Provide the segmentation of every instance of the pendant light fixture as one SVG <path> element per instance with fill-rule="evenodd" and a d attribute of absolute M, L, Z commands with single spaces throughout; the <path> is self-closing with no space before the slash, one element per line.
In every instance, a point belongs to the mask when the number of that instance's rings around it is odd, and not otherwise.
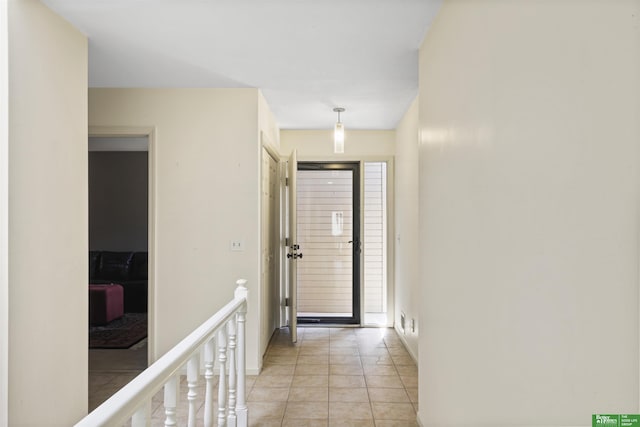
<path fill-rule="evenodd" d="M 340 120 L 340 114 L 346 110 L 340 107 L 337 107 L 332 110 L 338 114 L 337 121 L 335 125 L 334 132 L 334 153 L 339 154 L 344 153 L 344 126 Z"/>

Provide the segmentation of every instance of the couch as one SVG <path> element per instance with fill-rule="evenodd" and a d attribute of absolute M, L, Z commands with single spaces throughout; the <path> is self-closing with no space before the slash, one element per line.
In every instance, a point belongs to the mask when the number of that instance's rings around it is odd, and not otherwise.
<path fill-rule="evenodd" d="M 122 285 L 124 292 L 124 312 L 147 312 L 148 306 L 148 252 L 143 252 L 89 251 L 89 284 L 110 284 L 110 283 Z"/>

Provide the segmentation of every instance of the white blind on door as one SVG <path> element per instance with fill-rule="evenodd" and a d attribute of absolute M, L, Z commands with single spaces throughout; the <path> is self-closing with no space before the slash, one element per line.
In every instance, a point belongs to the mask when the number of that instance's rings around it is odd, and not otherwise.
<path fill-rule="evenodd" d="M 387 230 L 386 193 L 386 162 L 366 162 L 364 166 L 364 236 L 363 240 L 364 272 L 365 313 L 386 313 L 387 274 L 386 257 L 387 249 L 386 234 Z"/>
<path fill-rule="evenodd" d="M 348 243 L 352 238 L 353 214 L 352 198 L 353 184 L 352 171 L 328 170 L 311 171 L 299 170 L 297 180 L 297 225 L 298 241 L 303 258 L 298 261 L 297 278 L 298 286 L 297 303 L 299 316 L 352 316 L 352 245 Z"/>

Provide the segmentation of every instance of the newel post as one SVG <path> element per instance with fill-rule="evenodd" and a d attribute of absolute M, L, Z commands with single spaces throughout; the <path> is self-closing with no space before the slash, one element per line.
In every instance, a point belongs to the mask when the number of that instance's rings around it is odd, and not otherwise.
<path fill-rule="evenodd" d="M 234 295 L 235 299 L 244 298 L 245 302 L 240 308 L 237 313 L 237 361 L 238 369 L 236 414 L 238 427 L 246 427 L 248 424 L 248 412 L 245 400 L 246 398 L 246 388 L 245 384 L 246 374 L 245 333 L 245 323 L 246 321 L 248 290 L 246 286 L 247 280 L 241 279 L 236 282 L 237 286 Z"/>

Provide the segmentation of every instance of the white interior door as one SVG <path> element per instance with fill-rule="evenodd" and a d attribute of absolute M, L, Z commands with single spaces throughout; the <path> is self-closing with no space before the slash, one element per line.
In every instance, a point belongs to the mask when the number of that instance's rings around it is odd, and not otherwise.
<path fill-rule="evenodd" d="M 299 252 L 299 248 L 297 240 L 297 199 L 296 195 L 297 189 L 297 151 L 293 149 L 288 162 L 288 184 L 289 206 L 288 225 L 289 233 L 287 258 L 289 263 L 289 287 L 288 291 L 289 299 L 288 310 L 289 324 L 292 342 L 297 342 L 297 259 L 302 256 Z"/>

